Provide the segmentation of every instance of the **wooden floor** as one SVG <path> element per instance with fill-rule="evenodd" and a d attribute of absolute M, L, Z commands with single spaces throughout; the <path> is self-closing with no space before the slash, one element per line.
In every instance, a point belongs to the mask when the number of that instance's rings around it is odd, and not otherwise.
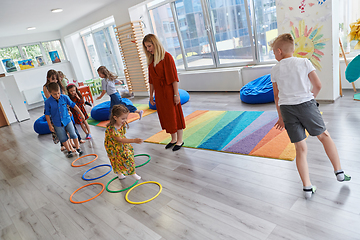
<path fill-rule="evenodd" d="M 302 186 L 294 161 L 278 160 L 186 148 L 175 153 L 164 149 L 164 145 L 145 143 L 139 145 L 133 144 L 136 154 L 144 153 L 151 154 L 152 162 L 136 170 L 144 181 L 156 181 L 162 184 L 163 190 L 159 197 L 148 203 L 140 205 L 131 205 L 124 200 L 125 193 L 110 193 L 105 190 L 100 196 L 89 202 L 81 204 L 72 204 L 68 198 L 78 188 L 88 183 L 81 179 L 82 174 L 91 167 L 109 163 L 103 144 L 105 128 L 91 126 L 93 139 L 81 145 L 85 152 L 99 154 L 99 159 L 84 167 L 71 168 L 71 162 L 77 158 L 67 159 L 58 145 L 54 145 L 49 135 L 38 136 L 33 130 L 33 123 L 43 112 L 42 108 L 29 111 L 32 119 L 0 129 L 0 239 L 107 239 L 172 239 L 318 239 L 360 239 L 360 102 L 352 100 L 353 91 L 346 91 L 344 96 L 332 104 L 321 104 L 320 109 L 329 130 L 338 148 L 343 167 L 352 177 L 351 182 L 343 183 L 337 182 L 331 166 L 319 141 L 313 137 L 308 138 L 308 157 L 310 173 L 313 184 L 317 185 L 319 191 L 309 200 L 304 200 L 302 193 Z M 238 93 L 191 93 L 191 100 L 182 107 L 186 116 L 196 110 L 246 110 L 275 111 L 275 104 L 248 105 L 241 102 Z M 146 139 L 161 130 L 156 112 L 130 124 L 127 137 L 140 137 Z M 142 201 L 155 195 L 159 188 L 153 184 L 146 184 L 134 189 L 129 196 L 132 201 Z M 73 198 L 79 202 L 97 194 L 102 189 L 98 184 L 80 190 Z M 130 177 L 122 181 L 116 180 L 109 187 L 114 190 L 130 186 L 135 181 Z M 108 171 L 108 167 L 100 167 L 88 173 L 86 177 L 96 177 Z M 111 174 L 94 181 L 105 184 L 116 175 Z M 147 98 L 134 98 L 134 103 L 148 103 Z M 145 157 L 136 158 L 137 164 L 146 161 Z M 89 158 L 78 163 L 85 163 Z"/>

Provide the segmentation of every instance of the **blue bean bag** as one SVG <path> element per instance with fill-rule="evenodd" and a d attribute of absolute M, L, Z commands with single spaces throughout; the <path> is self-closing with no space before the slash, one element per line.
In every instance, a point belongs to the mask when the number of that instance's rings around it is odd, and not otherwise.
<path fill-rule="evenodd" d="M 45 115 L 44 115 L 40 117 L 34 122 L 33 128 L 36 133 L 41 134 L 48 134 L 52 132 L 50 131 L 46 120 Z"/>
<path fill-rule="evenodd" d="M 109 120 L 110 114 L 110 101 L 106 101 L 106 102 L 101 103 L 93 107 L 91 111 L 91 117 L 96 120 L 99 121 L 104 121 Z M 128 105 L 133 105 L 133 104 L 130 100 L 126 98 L 122 98 L 122 101 Z"/>
<path fill-rule="evenodd" d="M 189 93 L 187 91 L 180 89 L 179 90 L 180 99 L 181 105 L 182 105 L 187 102 L 189 101 L 190 97 Z M 149 100 L 149 108 L 153 110 L 156 110 L 156 103 L 153 105 L 152 106 Z M 154 103 L 155 101 L 155 96 L 154 98 Z"/>
<path fill-rule="evenodd" d="M 274 102 L 274 97 L 273 88 L 271 80 L 270 74 L 268 74 L 254 80 L 248 83 L 240 89 L 240 98 L 243 102 L 251 104 L 267 103 Z"/>
<path fill-rule="evenodd" d="M 346 79 L 351 83 L 357 80 L 360 76 L 360 55 L 358 55 L 350 62 L 346 68 L 345 75 Z"/>

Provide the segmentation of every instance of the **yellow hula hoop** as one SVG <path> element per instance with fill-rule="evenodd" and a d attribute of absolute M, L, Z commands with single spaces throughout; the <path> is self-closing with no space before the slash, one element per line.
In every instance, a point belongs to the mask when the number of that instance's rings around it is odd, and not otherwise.
<path fill-rule="evenodd" d="M 158 197 L 162 190 L 162 185 L 160 183 L 153 181 L 146 181 L 148 182 L 143 182 L 137 185 L 136 185 L 129 190 L 126 194 L 125 196 L 125 200 L 129 203 L 134 204 L 141 204 L 146 203 L 150 201 L 151 201 L 157 197 Z M 135 188 L 141 185 L 145 184 L 148 183 L 153 183 L 158 185 L 159 187 L 159 192 L 153 197 L 147 200 L 140 202 L 134 202 L 129 200 L 128 197 L 129 193 Z"/>

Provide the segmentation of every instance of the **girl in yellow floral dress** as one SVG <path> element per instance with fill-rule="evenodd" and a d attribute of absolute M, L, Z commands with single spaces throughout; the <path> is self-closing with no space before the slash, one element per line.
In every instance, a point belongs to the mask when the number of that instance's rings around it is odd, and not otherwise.
<path fill-rule="evenodd" d="M 135 143 L 139 144 L 143 142 L 143 140 L 139 138 L 132 139 L 128 139 L 125 137 L 126 129 L 128 126 L 127 121 L 126 121 L 129 114 L 129 111 L 124 105 L 120 104 L 114 106 L 111 112 L 110 121 L 106 128 L 105 135 L 105 140 L 104 144 L 114 172 L 117 174 L 120 180 L 125 178 L 125 175 L 131 175 L 137 180 L 141 179 L 141 177 L 135 173 L 135 169 L 134 154 L 133 148 L 130 143 Z"/>

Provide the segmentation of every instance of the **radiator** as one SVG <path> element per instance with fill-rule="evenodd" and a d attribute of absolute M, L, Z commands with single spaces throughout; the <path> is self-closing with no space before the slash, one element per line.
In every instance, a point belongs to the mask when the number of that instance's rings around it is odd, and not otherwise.
<path fill-rule="evenodd" d="M 41 93 L 42 89 L 43 91 L 42 86 L 34 88 L 23 90 L 23 94 L 28 105 L 29 105 L 41 102 L 43 101 L 43 98 Z"/>

